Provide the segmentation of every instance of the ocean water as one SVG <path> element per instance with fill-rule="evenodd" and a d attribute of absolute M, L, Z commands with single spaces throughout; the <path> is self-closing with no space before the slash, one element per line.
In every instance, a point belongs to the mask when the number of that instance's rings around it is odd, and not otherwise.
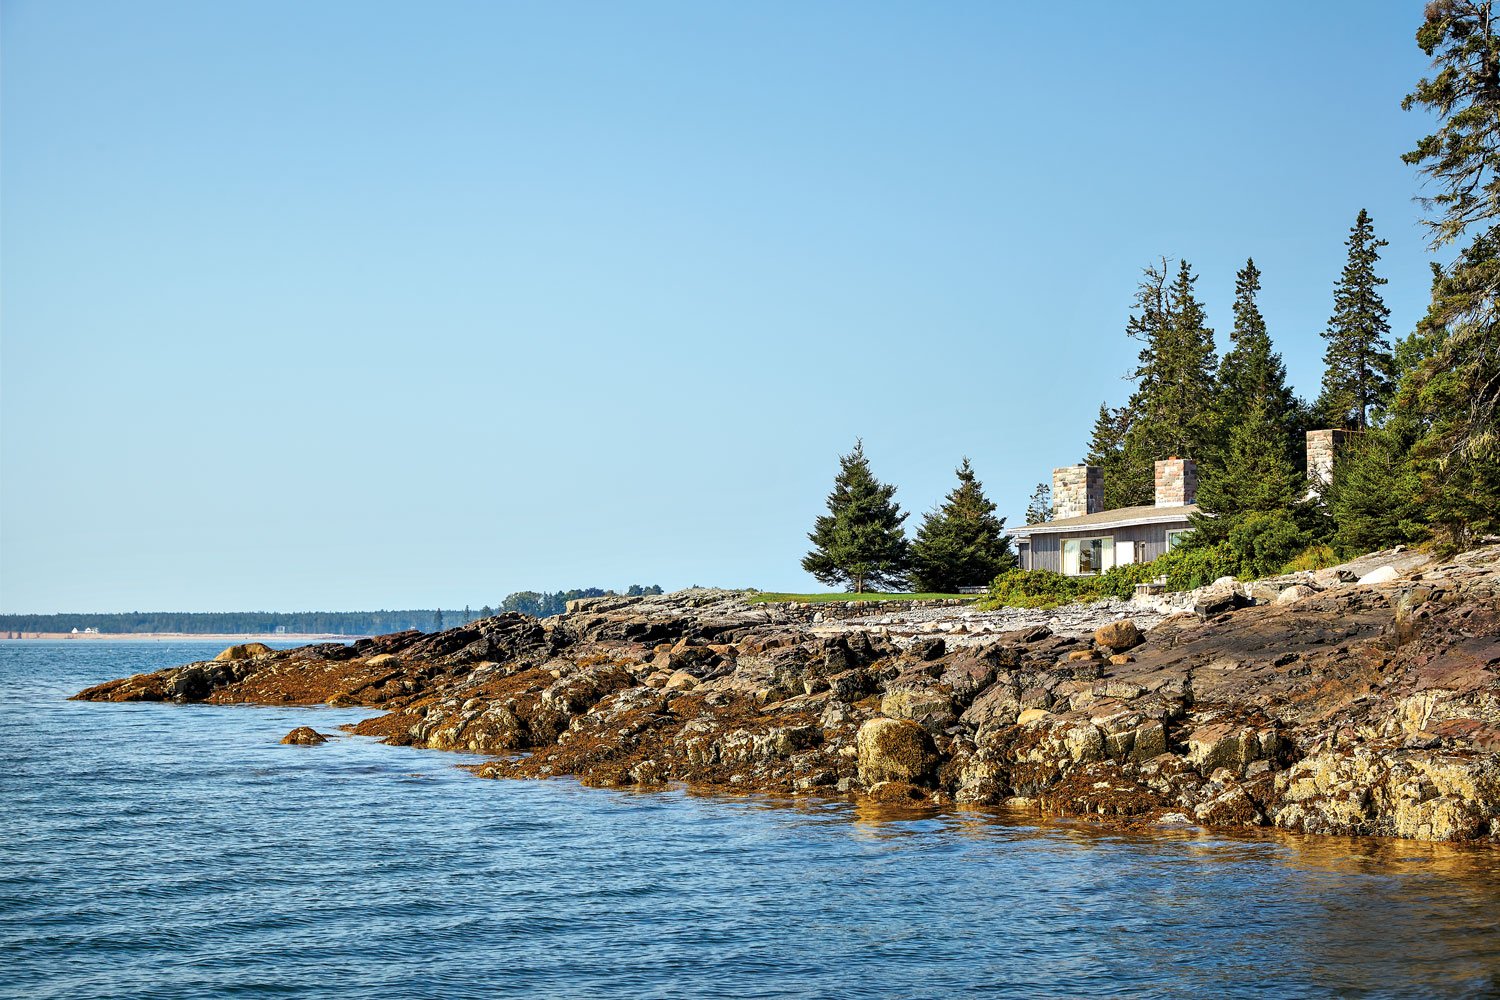
<path fill-rule="evenodd" d="M 432 997 L 1487 996 L 1500 995 L 1500 850 L 1337 839 L 1171 833 L 1142 837 L 978 811 L 887 812 L 836 804 L 587 789 L 566 780 L 532 783 L 478 780 L 457 767 L 465 758 L 345 737 L 313 749 L 276 742 L 297 724 L 332 732 L 361 710 L 71 703 L 65 697 L 96 681 L 213 655 L 217 643 L 0 642 L 0 830 L 0 995 L 8 997 Z"/>

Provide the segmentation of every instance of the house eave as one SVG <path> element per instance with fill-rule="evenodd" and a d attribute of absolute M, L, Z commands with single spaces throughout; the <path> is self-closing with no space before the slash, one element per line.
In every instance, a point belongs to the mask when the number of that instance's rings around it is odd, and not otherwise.
<path fill-rule="evenodd" d="M 1089 532 L 1144 525 L 1181 523 L 1186 524 L 1190 522 L 1190 514 L 1176 513 L 1157 516 L 1124 518 L 1119 520 L 1079 524 L 1060 524 L 1044 523 L 1019 527 L 1010 532 L 1017 538 L 1027 538 L 1036 534 L 1058 534 L 1076 532 Z"/>

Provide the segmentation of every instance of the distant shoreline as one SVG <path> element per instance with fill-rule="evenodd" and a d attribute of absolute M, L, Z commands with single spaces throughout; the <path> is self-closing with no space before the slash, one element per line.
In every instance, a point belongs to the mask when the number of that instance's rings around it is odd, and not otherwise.
<path fill-rule="evenodd" d="M 270 633 L 209 634 L 199 633 L 122 633 L 20 632 L 0 632 L 0 641 L 54 640 L 165 641 L 207 641 L 235 644 L 255 641 L 266 642 L 294 641 L 304 643 L 334 641 L 345 642 L 367 637 L 362 635 Z"/>

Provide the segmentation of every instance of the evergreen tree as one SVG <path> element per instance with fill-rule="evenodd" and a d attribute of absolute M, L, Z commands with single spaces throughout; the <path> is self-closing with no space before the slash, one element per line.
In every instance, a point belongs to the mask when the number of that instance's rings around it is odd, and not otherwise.
<path fill-rule="evenodd" d="M 1420 80 L 1402 106 L 1433 111 L 1440 125 L 1403 158 L 1437 188 L 1437 195 L 1423 199 L 1433 250 L 1470 240 L 1434 288 L 1433 320 L 1446 331 L 1439 349 L 1412 375 L 1408 392 L 1434 405 L 1453 407 L 1432 428 L 1418 449 L 1427 464 L 1430 483 L 1467 466 L 1462 475 L 1479 486 L 1493 478 L 1488 467 L 1500 461 L 1500 32 L 1491 0 L 1434 0 L 1428 4 L 1416 41 L 1438 72 Z"/>
<path fill-rule="evenodd" d="M 1130 421 L 1127 407 L 1111 408 L 1102 403 L 1093 428 L 1085 463 L 1101 468 L 1103 483 L 1103 501 L 1106 508 L 1127 506 L 1128 478 L 1125 468 L 1124 444 Z"/>
<path fill-rule="evenodd" d="M 436 609 L 434 613 L 432 632 L 443 632 L 443 613 L 440 609 Z"/>
<path fill-rule="evenodd" d="M 1351 558 L 1372 551 L 1420 540 L 1427 533 L 1420 496 L 1420 482 L 1410 458 L 1410 424 L 1395 418 L 1347 443 L 1336 462 L 1333 477 L 1322 497 L 1335 524 L 1331 544 L 1342 558 Z"/>
<path fill-rule="evenodd" d="M 1231 349 L 1222 357 L 1217 374 L 1216 436 L 1219 447 L 1228 450 L 1235 431 L 1255 409 L 1262 409 L 1257 420 L 1263 435 L 1259 447 L 1275 451 L 1295 465 L 1299 450 L 1301 404 L 1287 383 L 1287 372 L 1281 357 L 1274 349 L 1257 302 L 1261 274 L 1251 258 L 1237 274 Z M 1206 475 L 1216 471 L 1211 467 L 1199 470 Z"/>
<path fill-rule="evenodd" d="M 1215 465 L 1200 483 L 1197 497 L 1201 512 L 1192 519 L 1196 532 L 1205 543 L 1226 539 L 1245 515 L 1283 513 L 1290 517 L 1303 491 L 1303 481 L 1284 448 L 1282 424 L 1263 403 L 1257 401 L 1232 430 L 1223 461 Z"/>
<path fill-rule="evenodd" d="M 1389 341 L 1389 312 L 1378 290 L 1388 280 L 1375 274 L 1380 249 L 1388 243 L 1375 237 L 1369 213 L 1361 208 L 1346 244 L 1348 259 L 1335 289 L 1334 310 L 1323 336 L 1327 342 L 1324 355 L 1325 369 L 1317 410 L 1328 425 L 1362 430 L 1370 426 L 1371 410 L 1387 408 L 1393 391 L 1394 362 Z"/>
<path fill-rule="evenodd" d="M 1163 258 L 1160 266 L 1147 266 L 1136 296 L 1137 313 L 1130 318 L 1126 332 L 1143 343 L 1137 369 L 1131 374 L 1137 385 L 1128 405 L 1129 423 L 1125 431 L 1116 489 L 1112 492 L 1122 506 L 1152 503 L 1155 461 L 1173 455 L 1202 462 L 1211 460 L 1215 405 L 1213 387 L 1217 360 L 1212 329 L 1207 326 L 1206 313 L 1195 293 L 1196 277 L 1187 261 L 1181 261 L 1175 278 L 1169 286 L 1167 261 Z"/>
<path fill-rule="evenodd" d="M 842 585 L 857 593 L 863 593 L 868 586 L 891 587 L 903 585 L 910 551 L 902 526 L 907 514 L 894 502 L 895 486 L 880 483 L 871 472 L 860 440 L 853 451 L 840 457 L 840 470 L 827 500 L 828 514 L 816 518 L 814 530 L 807 536 L 815 547 L 802 561 L 802 568 L 827 586 Z"/>
<path fill-rule="evenodd" d="M 996 506 L 984 495 L 982 486 L 973 473 L 969 460 L 965 457 L 956 472 L 960 484 L 947 495 L 941 507 L 925 514 L 911 546 L 912 578 L 916 591 L 954 594 L 959 588 L 985 585 L 1014 562 L 1010 547 L 1010 537 L 1004 534 L 1004 519 L 994 517 Z"/>
<path fill-rule="evenodd" d="M 1053 513 L 1051 488 L 1049 484 L 1043 482 L 1038 484 L 1030 498 L 1025 517 L 1027 525 L 1044 523 L 1052 520 Z"/>

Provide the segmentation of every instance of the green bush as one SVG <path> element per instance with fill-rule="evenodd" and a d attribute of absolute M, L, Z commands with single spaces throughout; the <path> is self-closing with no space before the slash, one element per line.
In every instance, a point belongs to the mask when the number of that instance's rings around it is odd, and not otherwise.
<path fill-rule="evenodd" d="M 1093 579 L 1070 577 L 1048 570 L 1032 570 L 1012 569 L 999 574 L 990 584 L 988 595 L 979 605 L 983 610 L 1003 607 L 1050 609 L 1077 600 L 1079 581 Z"/>
<path fill-rule="evenodd" d="M 1190 543 L 1169 552 L 1148 564 L 1155 576 L 1165 577 L 1168 591 L 1189 591 L 1208 584 L 1224 576 L 1235 576 L 1236 561 L 1228 544 L 1223 542 L 1211 545 L 1195 545 Z"/>
<path fill-rule="evenodd" d="M 1109 597 L 1128 599 L 1133 596 L 1135 585 L 1154 580 L 1162 574 L 1156 563 L 1119 565 L 1097 577 L 1082 578 L 1091 581 L 1096 592 L 1095 599 Z"/>
<path fill-rule="evenodd" d="M 988 596 L 979 606 L 984 609 L 1007 607 L 1047 609 L 1070 603 L 1094 601 L 1109 598 L 1127 599 L 1133 595 L 1136 584 L 1155 579 L 1160 574 L 1153 563 L 1118 566 L 1099 576 L 1069 577 L 1052 571 L 1011 569 L 1001 574 L 991 583 Z"/>
<path fill-rule="evenodd" d="M 1282 570 L 1283 573 L 1314 571 L 1337 565 L 1339 561 L 1337 555 L 1331 547 L 1325 544 L 1316 544 L 1306 548 L 1285 565 Z"/>
<path fill-rule="evenodd" d="M 1235 563 L 1234 575 L 1248 579 L 1252 579 L 1275 574 L 1311 542 L 1309 535 L 1300 529 L 1288 513 L 1278 511 L 1274 512 L 1251 512 L 1244 515 L 1230 528 L 1226 541 Z"/>

